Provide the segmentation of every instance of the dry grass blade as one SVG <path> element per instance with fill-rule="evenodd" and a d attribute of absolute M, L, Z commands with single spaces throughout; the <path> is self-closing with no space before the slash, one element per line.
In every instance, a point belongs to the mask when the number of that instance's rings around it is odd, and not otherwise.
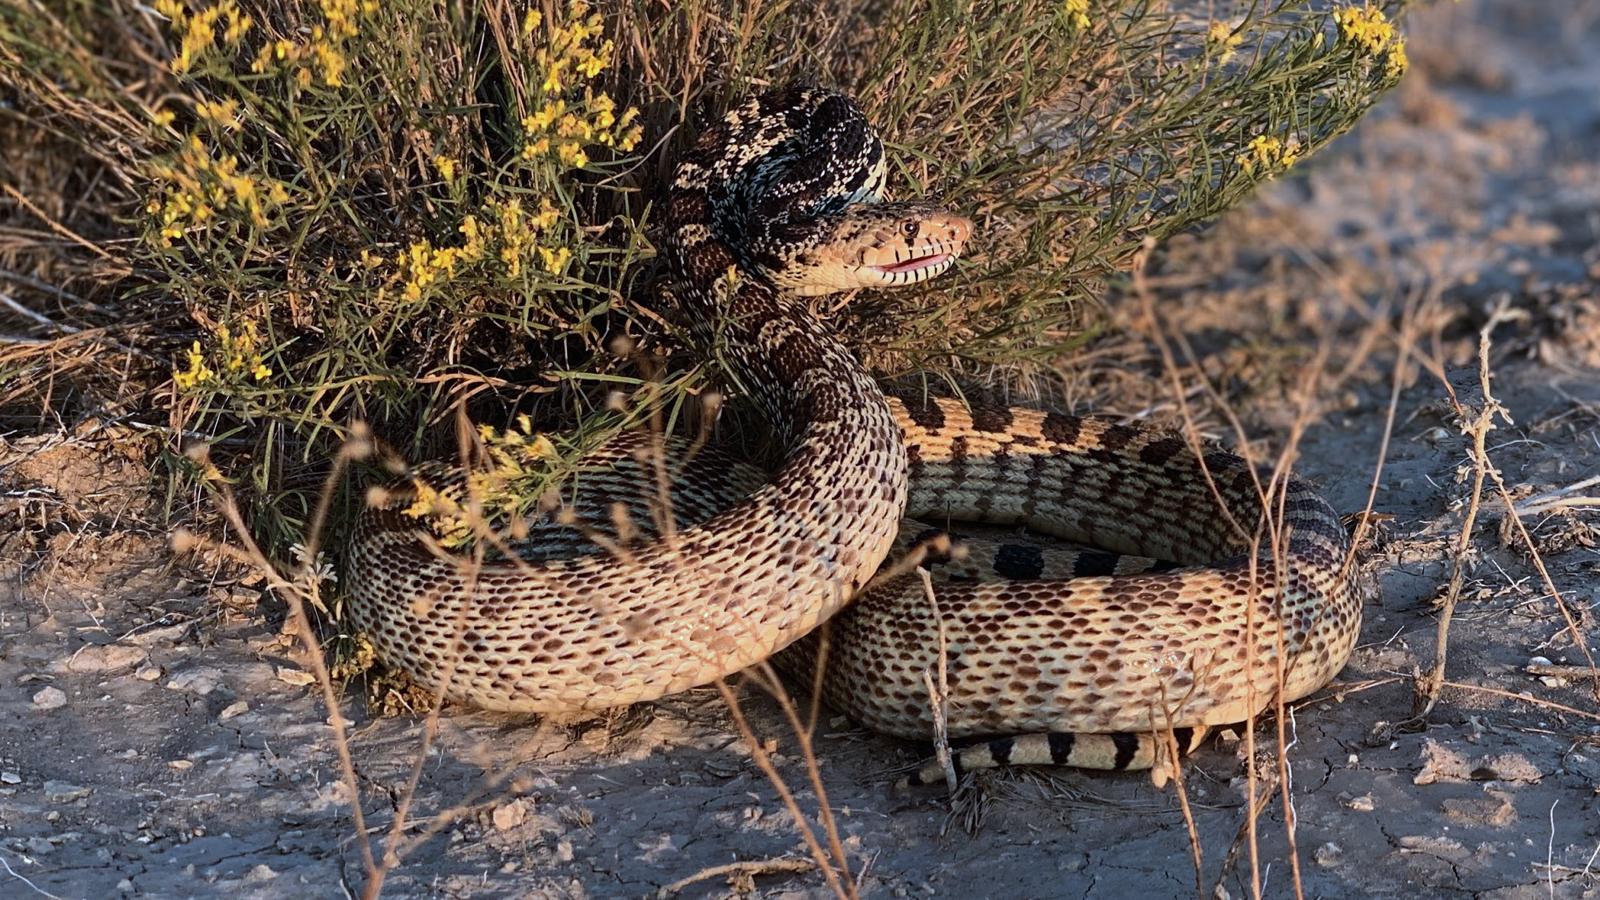
<path fill-rule="evenodd" d="M 778 792 L 781 800 L 791 816 L 817 867 L 823 874 L 828 887 L 835 896 L 849 899 L 858 896 L 856 885 L 849 879 L 847 870 L 837 869 L 817 837 L 813 827 L 803 812 L 782 775 L 777 769 L 764 745 L 751 727 L 736 694 L 725 682 L 718 681 L 717 689 L 732 716 L 737 732 L 746 743 L 758 767 Z M 826 803 L 825 794 L 818 797 L 820 805 Z M 838 839 L 833 835 L 830 840 Z"/>
<path fill-rule="evenodd" d="M 948 668 L 948 646 L 942 618 L 929 572 L 918 565 L 916 572 L 921 582 L 925 596 L 939 625 L 938 672 L 923 671 L 923 679 L 927 689 L 934 723 L 932 739 L 936 759 L 944 773 L 947 790 L 952 797 L 957 793 L 959 782 L 948 740 L 947 721 L 947 699 L 949 695 Z"/>

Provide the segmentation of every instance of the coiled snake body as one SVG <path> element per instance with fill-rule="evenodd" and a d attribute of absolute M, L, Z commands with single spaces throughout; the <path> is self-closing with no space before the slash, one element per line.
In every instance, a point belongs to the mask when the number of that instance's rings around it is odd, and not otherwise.
<path fill-rule="evenodd" d="M 600 551 L 549 523 L 534 530 L 573 555 L 466 564 L 439 551 L 424 527 L 402 513 L 410 498 L 403 489 L 362 514 L 347 557 L 352 616 L 387 661 L 450 698 L 491 709 L 542 712 L 601 708 L 650 699 L 712 681 L 767 658 L 833 618 L 823 687 L 828 700 L 874 730 L 926 740 L 933 722 L 924 673 L 947 672 L 946 724 L 951 737 L 1013 735 L 958 756 L 958 766 L 1042 761 L 1121 769 L 1154 764 L 1153 731 L 1177 728 L 1181 746 L 1208 725 L 1244 721 L 1270 704 L 1281 682 L 1287 700 L 1322 686 L 1344 665 L 1360 625 L 1360 604 L 1345 532 L 1329 505 L 1294 478 L 1269 492 L 1242 458 L 1160 431 L 1015 407 L 968 407 L 955 401 L 891 399 L 796 298 L 810 294 L 920 282 L 948 269 L 970 233 L 968 221 L 924 204 L 878 204 L 885 175 L 881 145 L 852 100 L 820 88 L 794 87 L 749 100 L 704 134 L 681 164 L 667 203 L 668 252 L 685 283 L 684 309 L 715 337 L 733 381 L 765 414 L 785 454 L 771 476 L 704 449 L 669 466 L 675 527 L 619 554 Z M 641 459 L 639 438 L 624 437 L 580 473 L 579 509 L 620 500 L 649 537 L 654 467 Z M 923 525 L 900 524 L 906 514 L 927 522 L 1019 525 L 1100 550 L 1065 553 L 1020 541 L 976 542 L 974 560 L 942 555 Z M 896 539 L 934 572 L 933 603 L 913 575 L 884 579 L 836 618 L 890 554 Z M 799 643 L 788 656 L 806 665 L 815 640 Z M 687 449 L 669 441 L 666 458 Z"/>

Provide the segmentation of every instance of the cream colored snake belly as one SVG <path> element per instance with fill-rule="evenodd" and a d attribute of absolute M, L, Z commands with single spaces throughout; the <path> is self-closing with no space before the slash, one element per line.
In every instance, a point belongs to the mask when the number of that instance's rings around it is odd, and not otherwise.
<path fill-rule="evenodd" d="M 1063 762 L 1121 768 L 1151 764 L 1147 746 L 1117 738 L 1090 753 L 1070 733 L 1134 735 L 1247 720 L 1281 695 L 1293 700 L 1323 685 L 1344 665 L 1360 626 L 1361 599 L 1345 532 L 1332 509 L 1303 481 L 1265 482 L 1240 457 L 1161 431 L 1014 407 L 967 407 L 955 401 L 890 399 L 796 296 L 916 282 L 944 271 L 967 238 L 967 221 L 923 204 L 877 204 L 883 181 L 882 147 L 851 100 L 828 90 L 799 86 L 757 97 L 706 132 L 682 162 L 666 206 L 667 249 L 685 283 L 684 310 L 724 361 L 734 387 L 761 408 L 784 455 L 771 474 L 668 441 L 674 528 L 651 528 L 655 467 L 638 459 L 642 440 L 626 436 L 594 460 L 569 498 L 580 511 L 622 501 L 643 528 L 626 552 L 604 552 L 557 525 L 536 526 L 532 538 L 558 550 L 476 563 L 440 551 L 423 523 L 404 514 L 406 490 L 364 512 L 346 558 L 351 614 L 385 660 L 452 699 L 491 709 L 544 712 L 602 708 L 650 699 L 712 681 L 770 657 L 832 618 L 824 691 L 829 701 L 876 731 L 926 740 L 933 724 L 924 674 L 938 670 L 942 646 L 948 681 L 947 722 L 951 736 L 1050 733 L 1032 743 L 991 743 L 996 762 Z M 978 542 L 982 565 L 932 555 L 934 602 L 911 575 L 884 579 L 847 608 L 899 541 L 902 553 L 925 545 L 923 530 L 962 522 L 1015 525 L 1101 550 L 1069 554 L 1023 540 Z M 787 657 L 805 665 L 815 640 L 800 643 Z"/>

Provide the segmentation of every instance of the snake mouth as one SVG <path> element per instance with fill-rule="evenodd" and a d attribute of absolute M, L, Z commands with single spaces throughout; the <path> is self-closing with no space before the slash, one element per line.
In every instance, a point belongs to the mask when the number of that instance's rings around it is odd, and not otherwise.
<path fill-rule="evenodd" d="M 871 270 L 886 278 L 890 283 L 901 284 L 924 280 L 945 272 L 954 262 L 956 255 L 946 252 L 934 252 L 924 255 L 914 256 L 892 264 L 869 266 Z"/>

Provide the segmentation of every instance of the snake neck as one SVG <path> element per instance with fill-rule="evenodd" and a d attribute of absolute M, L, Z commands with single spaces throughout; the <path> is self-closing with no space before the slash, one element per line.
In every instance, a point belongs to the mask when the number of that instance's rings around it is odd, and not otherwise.
<path fill-rule="evenodd" d="M 793 450 L 807 433 L 863 410 L 894 434 L 884 395 L 843 344 L 806 310 L 804 302 L 765 280 L 753 259 L 771 256 L 774 237 L 751 223 L 790 222 L 790 216 L 825 211 L 881 191 L 883 150 L 853 102 L 832 91 L 803 86 L 753 99 L 707 132 L 681 162 L 664 215 L 666 254 L 682 286 L 679 303 L 696 339 L 723 363 L 735 386 L 757 404 L 783 444 Z M 773 194 L 774 159 L 784 164 L 799 146 L 811 152 L 783 175 L 784 185 Z M 831 160 L 844 174 L 831 180 L 804 167 L 817 159 Z M 769 160 L 765 169 L 730 160 Z M 805 186 L 828 182 L 826 191 Z"/>
<path fill-rule="evenodd" d="M 782 445 L 793 450 L 815 426 L 863 413 L 881 412 L 882 428 L 893 428 L 884 394 L 842 342 L 806 312 L 803 302 L 734 267 L 735 277 L 728 278 L 727 257 L 710 248 L 700 247 L 688 288 L 680 295 L 692 332 L 709 357 L 719 359 L 732 386 L 756 405 Z M 714 265 L 725 273 L 720 277 L 711 277 Z"/>

